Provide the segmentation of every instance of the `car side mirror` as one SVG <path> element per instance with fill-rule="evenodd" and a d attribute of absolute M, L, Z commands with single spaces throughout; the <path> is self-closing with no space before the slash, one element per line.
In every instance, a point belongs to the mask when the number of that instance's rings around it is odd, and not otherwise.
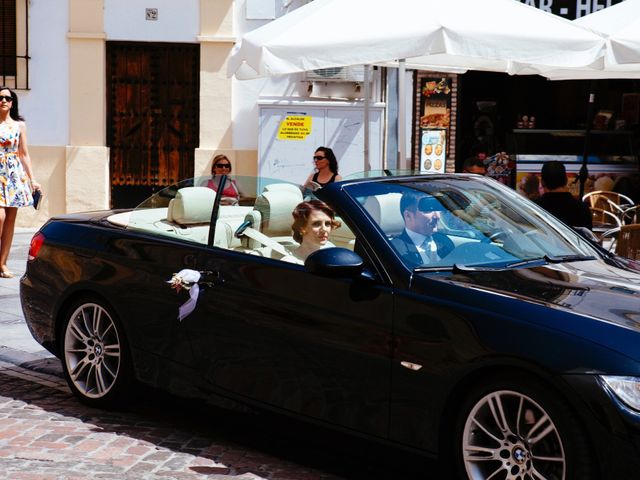
<path fill-rule="evenodd" d="M 577 226 L 572 228 L 579 234 L 584 238 L 594 243 L 598 244 L 600 243 L 598 239 L 594 233 L 589 229 L 585 227 L 579 227 Z"/>
<path fill-rule="evenodd" d="M 355 278 L 362 273 L 365 265 L 363 259 L 356 253 L 348 249 L 337 247 L 332 247 L 318 250 L 307 257 L 305 264 L 305 268 L 308 272 L 322 276 L 330 277 Z"/>

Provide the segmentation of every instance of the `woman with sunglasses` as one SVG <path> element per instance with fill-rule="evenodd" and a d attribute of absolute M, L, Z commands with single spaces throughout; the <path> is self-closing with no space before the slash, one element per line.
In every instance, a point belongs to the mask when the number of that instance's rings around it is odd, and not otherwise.
<path fill-rule="evenodd" d="M 35 181 L 27 146 L 26 125 L 18 110 L 18 99 L 16 93 L 7 87 L 1 86 L 0 91 L 0 278 L 11 278 L 15 275 L 9 270 L 7 264 L 13 237 L 18 207 L 33 205 L 33 192 L 40 189 L 40 185 Z"/>
<path fill-rule="evenodd" d="M 342 180 L 342 178 L 338 173 L 338 165 L 336 157 L 331 148 L 325 147 L 318 147 L 315 152 L 313 158 L 315 166 L 315 173 L 311 174 L 307 179 L 304 186 L 313 190 L 323 187 L 331 183 Z"/>
<path fill-rule="evenodd" d="M 219 154 L 214 157 L 212 162 L 211 173 L 212 178 L 208 181 L 206 186 L 217 192 L 222 175 L 230 175 L 232 168 L 231 162 L 225 154 Z M 234 179 L 227 178 L 222 193 L 222 197 L 220 203 L 223 205 L 237 205 L 239 202 L 240 192 Z"/>

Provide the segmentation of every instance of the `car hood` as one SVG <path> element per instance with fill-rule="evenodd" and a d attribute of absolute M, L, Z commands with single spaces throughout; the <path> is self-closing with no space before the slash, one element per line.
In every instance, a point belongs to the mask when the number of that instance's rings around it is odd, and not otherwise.
<path fill-rule="evenodd" d="M 447 282 L 497 295 L 510 297 L 539 304 L 607 322 L 640 332 L 640 274 L 611 266 L 600 260 L 594 260 L 497 271 L 480 271 L 453 273 L 439 278 Z M 429 274 L 418 274 L 414 285 L 419 288 Z"/>

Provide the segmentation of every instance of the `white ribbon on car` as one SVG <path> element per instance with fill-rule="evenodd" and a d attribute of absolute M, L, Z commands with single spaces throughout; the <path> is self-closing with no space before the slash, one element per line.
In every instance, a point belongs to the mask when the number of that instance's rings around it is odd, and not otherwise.
<path fill-rule="evenodd" d="M 201 277 L 201 273 L 197 271 L 189 269 L 184 269 L 179 272 L 174 274 L 170 280 L 166 282 L 172 285 L 170 286 L 179 292 L 181 289 L 185 289 L 189 291 L 189 299 L 179 307 L 178 316 L 178 320 L 181 321 L 195 310 L 200 291 L 200 288 L 198 283 Z"/>

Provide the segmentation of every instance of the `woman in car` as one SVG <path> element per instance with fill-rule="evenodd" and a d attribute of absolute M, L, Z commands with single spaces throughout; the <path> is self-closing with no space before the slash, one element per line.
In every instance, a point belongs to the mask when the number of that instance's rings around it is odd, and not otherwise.
<path fill-rule="evenodd" d="M 295 263 L 303 264 L 308 255 L 318 250 L 332 245 L 328 240 L 331 231 L 340 227 L 341 223 L 335 219 L 335 212 L 326 204 L 319 200 L 310 200 L 302 202 L 296 206 L 292 213 L 294 221 L 292 227 L 294 240 L 300 244 L 291 254 L 282 258 L 283 261 Z"/>
<path fill-rule="evenodd" d="M 223 154 L 219 154 L 214 157 L 212 162 L 211 173 L 212 178 L 207 182 L 206 186 L 217 192 L 222 175 L 230 175 L 232 170 L 232 166 L 230 161 L 227 156 Z M 239 202 L 240 192 L 234 179 L 227 178 L 222 194 L 222 198 L 220 202 L 223 205 L 237 205 Z"/>

